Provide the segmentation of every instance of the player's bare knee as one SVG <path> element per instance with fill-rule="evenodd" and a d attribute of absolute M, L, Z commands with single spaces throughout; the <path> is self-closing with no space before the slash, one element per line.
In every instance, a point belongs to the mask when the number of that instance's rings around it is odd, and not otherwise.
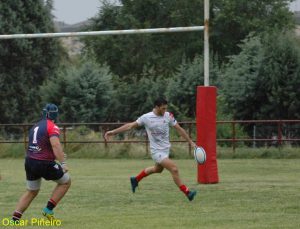
<path fill-rule="evenodd" d="M 160 169 L 157 169 L 159 168 L 155 169 L 155 173 L 160 173 L 164 170 Z"/>
<path fill-rule="evenodd" d="M 175 166 L 171 168 L 170 171 L 172 174 L 178 174 L 179 172 L 177 167 Z"/>

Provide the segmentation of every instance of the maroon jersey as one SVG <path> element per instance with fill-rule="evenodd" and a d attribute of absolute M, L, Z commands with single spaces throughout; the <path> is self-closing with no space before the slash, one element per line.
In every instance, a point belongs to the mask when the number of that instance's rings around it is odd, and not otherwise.
<path fill-rule="evenodd" d="M 54 124 L 54 122 L 49 119 L 43 119 L 37 123 L 30 129 L 29 134 L 29 145 L 27 151 L 27 157 L 39 160 L 55 161 L 55 157 L 50 141 L 50 137 L 54 137 L 52 136 L 59 137 L 60 135 L 60 131 L 58 127 Z"/>

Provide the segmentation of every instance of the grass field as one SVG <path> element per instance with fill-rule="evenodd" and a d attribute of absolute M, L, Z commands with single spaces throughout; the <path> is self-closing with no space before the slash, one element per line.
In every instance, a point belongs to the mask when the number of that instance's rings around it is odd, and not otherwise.
<path fill-rule="evenodd" d="M 149 176 L 142 181 L 139 188 L 135 194 L 131 193 L 129 182 L 129 175 L 135 175 L 144 167 L 152 164 L 152 160 L 100 159 L 70 159 L 69 164 L 73 182 L 70 190 L 55 210 L 56 217 L 60 219 L 62 224 L 59 228 L 74 228 L 133 229 L 151 229 L 155 228 L 160 229 L 222 228 L 230 229 L 253 228 L 278 228 L 291 229 L 300 228 L 300 159 L 224 159 L 218 161 L 220 184 L 206 185 L 196 183 L 196 167 L 193 160 L 176 160 L 181 176 L 187 185 L 197 190 L 198 194 L 193 202 L 189 202 L 174 184 L 168 172 L 164 170 L 162 174 Z M 4 228 L 3 219 L 10 217 L 18 199 L 24 190 L 25 184 L 24 180 L 23 159 L 0 159 L 0 171 L 2 179 L 0 181 L 0 227 Z M 41 218 L 40 212 L 46 203 L 55 184 L 43 181 L 42 188 L 39 195 L 24 214 L 23 219 Z M 46 228 L 35 226 L 28 226 L 24 228 Z"/>

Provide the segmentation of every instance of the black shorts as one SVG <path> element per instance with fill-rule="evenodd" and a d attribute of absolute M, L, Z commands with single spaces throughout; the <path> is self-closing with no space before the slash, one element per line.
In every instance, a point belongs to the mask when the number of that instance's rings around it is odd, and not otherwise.
<path fill-rule="evenodd" d="M 46 180 L 57 180 L 61 178 L 64 174 L 62 167 L 57 163 L 54 161 L 48 161 L 38 160 L 26 157 L 25 160 L 25 164 L 26 178 L 31 181 L 41 179 L 39 178 L 43 178 Z"/>

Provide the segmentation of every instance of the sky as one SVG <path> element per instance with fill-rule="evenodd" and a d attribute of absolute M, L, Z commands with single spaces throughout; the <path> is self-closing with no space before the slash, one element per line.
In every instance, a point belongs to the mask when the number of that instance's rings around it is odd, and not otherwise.
<path fill-rule="evenodd" d="M 55 17 L 55 20 L 60 21 L 62 21 L 68 24 L 74 24 L 83 21 L 96 15 L 101 5 L 99 0 L 54 0 L 54 8 L 53 12 L 52 12 Z"/>
<path fill-rule="evenodd" d="M 96 15 L 101 5 L 100 0 L 54 0 L 54 9 L 53 13 L 56 18 L 57 21 L 62 21 L 68 24 L 74 24 L 83 21 Z M 300 11 L 300 0 L 295 0 L 291 5 L 291 10 L 294 11 Z M 111 3 L 115 1 L 111 0 Z"/>
<path fill-rule="evenodd" d="M 298 0 L 294 1 L 292 4 L 291 2 L 291 7 L 290 7 L 292 11 L 300 11 L 300 0 Z"/>

